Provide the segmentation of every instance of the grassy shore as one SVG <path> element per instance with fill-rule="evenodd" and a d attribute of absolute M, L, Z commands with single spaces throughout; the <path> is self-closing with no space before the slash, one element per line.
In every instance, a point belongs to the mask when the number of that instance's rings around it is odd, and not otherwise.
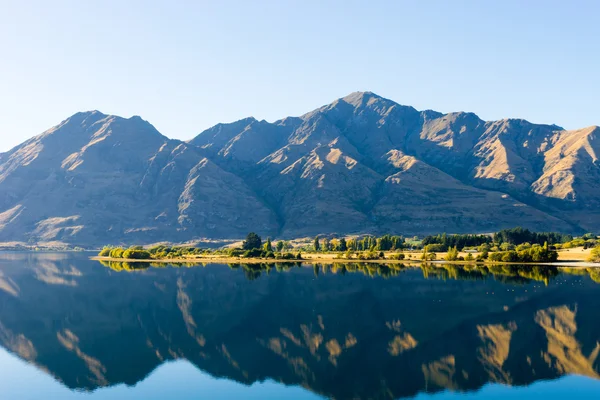
<path fill-rule="evenodd" d="M 143 263 L 216 263 L 228 264 L 235 263 L 253 264 L 270 263 L 292 263 L 301 262 L 307 264 L 316 264 L 323 263 L 330 264 L 337 263 L 360 262 L 386 264 L 404 264 L 437 263 L 441 262 L 445 263 L 462 265 L 469 264 L 528 264 L 561 266 L 563 263 L 570 267 L 600 267 L 600 263 L 586 263 L 592 249 L 574 248 L 559 251 L 559 256 L 557 262 L 540 263 L 506 262 L 495 262 L 487 260 L 467 260 L 449 261 L 445 260 L 447 253 L 436 253 L 436 260 L 421 260 L 422 253 L 417 251 L 409 252 L 404 252 L 405 260 L 390 259 L 394 252 L 385 252 L 385 258 L 371 260 L 339 258 L 337 253 L 302 253 L 302 259 L 291 260 L 271 258 L 258 258 L 230 257 L 222 255 L 202 255 L 178 258 L 158 259 L 148 259 L 144 260 L 103 257 L 92 257 L 92 260 L 114 262 Z M 466 258 L 468 254 L 460 252 L 459 256 Z"/>

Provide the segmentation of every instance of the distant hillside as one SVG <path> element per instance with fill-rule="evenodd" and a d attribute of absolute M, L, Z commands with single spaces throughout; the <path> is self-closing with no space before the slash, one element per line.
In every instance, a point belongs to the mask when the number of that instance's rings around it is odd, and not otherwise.
<path fill-rule="evenodd" d="M 436 232 L 488 232 L 518 225 L 537 230 L 553 230 L 573 233 L 597 229 L 600 218 L 600 130 L 597 126 L 569 132 L 555 125 L 538 125 L 522 120 L 483 121 L 470 112 L 443 114 L 432 111 L 419 111 L 368 92 L 355 93 L 299 117 L 290 117 L 271 123 L 250 118 L 208 129 L 187 143 L 169 139 L 139 117 L 124 119 L 95 111 L 76 114 L 55 127 L 0 155 L 0 241 L 35 243 L 56 241 L 79 245 L 189 240 L 197 238 L 240 238 L 251 229 L 265 235 L 294 237 L 324 233 L 377 233 L 422 234 Z"/>

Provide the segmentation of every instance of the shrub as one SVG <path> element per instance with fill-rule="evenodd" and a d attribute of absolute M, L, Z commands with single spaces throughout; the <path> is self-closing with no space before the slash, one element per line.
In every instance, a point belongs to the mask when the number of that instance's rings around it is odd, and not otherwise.
<path fill-rule="evenodd" d="M 458 258 L 458 252 L 457 247 L 453 247 L 449 249 L 447 254 L 445 258 L 448 261 L 456 261 Z"/>
<path fill-rule="evenodd" d="M 588 260 L 588 261 L 593 262 L 600 262 L 600 246 L 597 246 L 591 250 L 590 256 Z"/>
<path fill-rule="evenodd" d="M 149 251 L 143 250 L 144 249 L 141 250 L 137 248 L 130 248 L 126 250 L 122 253 L 122 258 L 129 259 L 138 259 L 143 260 L 150 259 L 151 255 Z"/>
<path fill-rule="evenodd" d="M 448 248 L 448 246 L 443 244 L 429 244 L 424 248 L 426 248 L 426 252 L 443 252 L 447 250 Z"/>
<path fill-rule="evenodd" d="M 241 257 L 244 253 L 244 251 L 240 249 L 230 249 L 228 252 L 229 256 L 234 257 Z"/>
<path fill-rule="evenodd" d="M 489 254 L 489 260 L 493 262 L 498 262 L 502 261 L 502 253 L 498 252 L 493 252 Z"/>
<path fill-rule="evenodd" d="M 261 257 L 263 252 L 258 248 L 253 248 L 255 249 L 247 250 L 243 253 L 243 257 L 248 258 L 256 258 Z"/>
<path fill-rule="evenodd" d="M 276 255 L 276 258 L 286 260 L 291 260 L 296 259 L 296 256 L 294 254 L 290 253 L 281 253 Z"/>
<path fill-rule="evenodd" d="M 513 250 L 509 251 L 507 251 L 502 254 L 501 260 L 504 262 L 515 262 L 519 261 L 519 257 L 517 252 Z"/>
<path fill-rule="evenodd" d="M 99 252 L 99 256 L 102 257 L 109 257 L 112 250 L 112 248 L 110 247 L 105 247 Z"/>
<path fill-rule="evenodd" d="M 517 252 L 530 249 L 533 246 L 530 243 L 526 242 L 527 243 L 520 244 L 517 246 L 516 247 Z"/>
<path fill-rule="evenodd" d="M 379 259 L 379 253 L 377 253 L 373 251 L 369 251 L 367 252 L 363 252 L 359 253 L 358 258 L 358 259 L 363 260 L 374 260 Z"/>
<path fill-rule="evenodd" d="M 110 251 L 110 257 L 113 258 L 122 258 L 123 254 L 125 250 L 122 248 L 115 248 Z"/>
<path fill-rule="evenodd" d="M 555 262 L 558 257 L 558 252 L 549 249 L 547 243 L 543 246 L 535 244 L 528 249 L 524 249 L 519 251 L 495 252 L 489 255 L 489 260 L 496 262 Z"/>

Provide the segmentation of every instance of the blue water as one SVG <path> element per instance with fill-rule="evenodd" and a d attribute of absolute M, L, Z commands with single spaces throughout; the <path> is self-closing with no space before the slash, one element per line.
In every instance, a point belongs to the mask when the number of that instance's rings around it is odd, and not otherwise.
<path fill-rule="evenodd" d="M 92 393 L 72 391 L 63 387 L 47 374 L 9 354 L 5 351 L 0 351 L 0 369 L 2 373 L 2 399 L 38 400 L 42 392 L 45 399 L 92 399 L 96 400 L 155 399 L 177 398 L 181 400 L 194 399 L 278 399 L 286 398 L 292 400 L 323 399 L 302 388 L 286 386 L 270 381 L 250 386 L 246 386 L 223 379 L 215 379 L 203 373 L 187 362 L 174 362 L 163 365 L 142 382 L 133 387 L 119 385 L 111 388 L 99 389 Z M 488 385 L 475 393 L 447 392 L 433 395 L 425 394 L 419 395 L 415 399 L 471 399 L 475 398 L 496 399 L 505 399 L 509 397 L 515 399 L 563 399 L 568 398 L 597 399 L 600 393 L 600 382 L 586 377 L 571 376 L 552 381 L 535 383 L 527 387 L 514 388 L 503 385 Z"/>
<path fill-rule="evenodd" d="M 413 397 L 419 399 L 532 399 L 597 398 L 600 393 L 598 346 L 600 339 L 600 286 L 588 272 L 570 273 L 556 269 L 534 270 L 530 266 L 491 270 L 433 266 L 410 268 L 352 265 L 332 267 L 295 265 L 230 267 L 223 265 L 166 267 L 142 269 L 133 265 L 102 265 L 81 254 L 0 254 L 0 399 L 282 399 L 394 399 Z"/>
<path fill-rule="evenodd" d="M 323 399 L 302 388 L 286 386 L 270 381 L 250 386 L 246 386 L 223 379 L 215 379 L 203 373 L 187 362 L 173 362 L 162 366 L 145 380 L 133 387 L 122 385 L 98 390 L 92 393 L 72 391 L 62 386 L 44 372 L 20 360 L 4 351 L 0 351 L 0 369 L 2 373 L 2 399 L 39 400 L 41 392 L 48 400 L 91 399 L 97 400 L 154 399 L 176 398 L 181 400 L 194 399 L 280 399 L 285 398 L 293 400 Z M 447 392 L 433 395 L 423 394 L 415 398 L 420 400 L 431 399 L 505 399 L 509 397 L 513 399 L 563 399 L 568 398 L 597 399 L 600 394 L 600 382 L 590 378 L 578 376 L 569 376 L 553 381 L 539 382 L 526 387 L 515 388 L 503 385 L 488 385 L 475 393 Z"/>
<path fill-rule="evenodd" d="M 99 389 L 93 392 L 72 391 L 57 383 L 53 377 L 31 365 L 4 351 L 0 351 L 0 369 L 2 373 L 1 399 L 19 399 L 26 400 L 40 399 L 42 394 L 45 399 L 59 400 L 78 399 L 108 399 L 112 400 L 129 399 L 166 399 L 171 398 L 184 400 L 189 399 L 278 399 L 285 398 L 302 400 L 307 399 L 319 399 L 323 398 L 298 387 L 289 387 L 270 381 L 247 386 L 224 379 L 216 379 L 200 371 L 188 362 L 182 361 L 168 363 L 161 366 L 146 379 L 132 387 L 121 385 Z"/>

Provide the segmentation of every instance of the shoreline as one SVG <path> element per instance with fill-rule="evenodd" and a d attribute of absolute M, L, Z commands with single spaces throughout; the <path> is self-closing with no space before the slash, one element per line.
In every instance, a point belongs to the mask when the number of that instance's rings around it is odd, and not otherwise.
<path fill-rule="evenodd" d="M 215 257 L 188 258 L 166 259 L 127 259 L 95 256 L 89 259 L 96 261 L 133 263 L 153 263 L 168 264 L 187 263 L 248 264 L 285 263 L 326 264 L 361 263 L 386 264 L 421 264 L 425 263 L 432 264 L 480 265 L 520 265 L 543 266 L 552 266 L 562 268 L 600 268 L 600 263 L 594 263 L 576 260 L 568 260 L 552 262 L 509 262 L 469 261 L 461 260 L 457 261 L 435 260 L 422 260 L 406 259 L 402 260 L 382 259 L 371 260 L 349 259 L 342 259 L 333 257 L 313 258 L 305 258 L 294 260 L 286 259 L 264 258 Z"/>

